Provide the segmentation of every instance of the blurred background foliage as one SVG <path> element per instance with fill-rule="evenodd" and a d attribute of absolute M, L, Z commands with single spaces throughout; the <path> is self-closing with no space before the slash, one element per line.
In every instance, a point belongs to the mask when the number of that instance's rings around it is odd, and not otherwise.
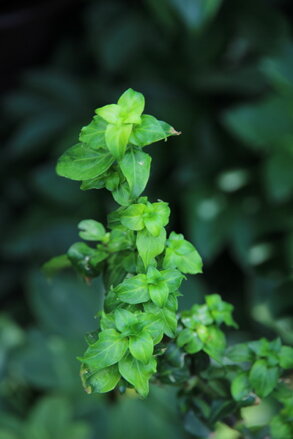
<path fill-rule="evenodd" d="M 187 308 L 208 293 L 219 293 L 236 307 L 235 316 L 241 326 L 238 335 L 230 334 L 231 341 L 279 336 L 288 344 L 293 344 L 292 289 L 293 239 L 292 225 L 293 161 L 293 77 L 292 2 L 283 0 L 120 0 L 63 1 L 12 2 L 0 13 L 0 37 L 4 44 L 1 83 L 3 94 L 0 128 L 2 133 L 1 158 L 1 228 L 0 407 L 0 439 L 129 439 L 161 437 L 170 439 L 193 437 L 184 432 L 177 414 L 175 392 L 171 389 L 154 388 L 146 401 L 140 401 L 132 392 L 126 397 L 111 394 L 104 397 L 84 396 L 80 386 L 76 356 L 84 350 L 83 334 L 95 328 L 94 316 L 102 301 L 101 284 L 84 285 L 75 275 L 66 274 L 48 282 L 40 272 L 40 265 L 51 257 L 64 252 L 77 237 L 77 223 L 85 217 L 104 221 L 114 202 L 102 191 L 81 192 L 76 182 L 67 181 L 55 175 L 54 168 L 58 155 L 75 142 L 81 126 L 89 122 L 95 108 L 114 101 L 126 88 L 131 87 L 144 93 L 147 101 L 147 112 L 167 121 L 183 135 L 149 148 L 153 160 L 153 174 L 147 190 L 151 198 L 169 201 L 172 209 L 171 228 L 185 234 L 198 248 L 204 259 L 204 275 L 188 281 L 183 289 L 182 308 Z M 272 408 L 264 407 L 248 423 L 265 424 Z M 215 439 L 231 439 L 240 437 L 220 425 Z M 192 432 L 197 426 L 186 426 Z"/>

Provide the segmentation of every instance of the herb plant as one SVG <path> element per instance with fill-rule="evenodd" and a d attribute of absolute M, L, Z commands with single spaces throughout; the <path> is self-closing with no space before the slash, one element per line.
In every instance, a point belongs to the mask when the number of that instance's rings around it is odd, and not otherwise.
<path fill-rule="evenodd" d="M 219 420 L 239 431 L 246 437 L 263 437 L 269 432 L 275 439 L 288 439 L 292 437 L 293 400 L 289 372 L 284 378 L 284 371 L 293 368 L 293 348 L 281 345 L 280 338 L 270 342 L 265 339 L 228 346 L 222 325 L 238 328 L 232 316 L 233 307 L 217 294 L 207 295 L 204 304 L 195 304 L 190 310 L 178 312 L 179 287 L 189 273 L 195 275 L 202 272 L 202 260 L 195 247 L 180 234 L 173 231 L 167 235 L 166 229 L 170 214 L 168 203 L 160 200 L 152 202 L 142 195 L 150 176 L 151 156 L 144 151 L 144 147 L 180 133 L 168 124 L 144 113 L 144 95 L 128 88 L 116 103 L 99 108 L 90 124 L 82 128 L 78 143 L 66 151 L 58 160 L 57 173 L 61 176 L 81 182 L 81 190 L 106 188 L 120 206 L 108 215 L 108 228 L 93 219 L 82 220 L 79 224 L 81 241 L 72 245 L 66 254 L 54 258 L 43 266 L 47 273 L 71 266 L 86 280 L 102 275 L 105 288 L 104 309 L 98 312 L 100 328 L 86 336 L 88 347 L 80 358 L 82 383 L 87 393 L 104 393 L 117 389 L 122 393 L 128 388 L 134 388 L 141 397 L 147 397 L 149 390 L 149 382 L 178 386 L 178 404 L 187 431 L 195 437 L 208 437 Z M 275 398 L 283 408 L 273 417 L 271 425 L 250 434 L 241 419 L 241 408 L 259 403 L 265 397 Z"/>

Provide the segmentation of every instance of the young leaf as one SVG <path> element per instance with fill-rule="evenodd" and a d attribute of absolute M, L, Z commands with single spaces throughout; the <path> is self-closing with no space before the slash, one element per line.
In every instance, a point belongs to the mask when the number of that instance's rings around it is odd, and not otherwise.
<path fill-rule="evenodd" d="M 188 328 L 183 328 L 185 329 L 181 330 L 177 339 L 177 343 L 179 347 L 182 347 L 190 341 L 191 341 L 193 336 L 193 332 L 192 330 Z"/>
<path fill-rule="evenodd" d="M 185 350 L 190 354 L 194 354 L 200 351 L 204 346 L 203 342 L 201 341 L 197 333 L 193 331 L 192 336 L 192 337 L 187 344 L 186 343 Z"/>
<path fill-rule="evenodd" d="M 247 344 L 243 343 L 242 343 L 229 347 L 229 348 L 226 353 L 226 356 L 231 360 L 238 363 L 239 362 L 248 362 L 253 360 L 254 356 Z"/>
<path fill-rule="evenodd" d="M 120 332 L 125 332 L 128 328 L 137 323 L 137 318 L 134 314 L 127 310 L 126 309 L 118 308 L 117 310 L 116 308 L 114 315 L 115 320 L 115 324 L 117 328 Z"/>
<path fill-rule="evenodd" d="M 78 224 L 78 228 L 82 231 L 80 233 L 79 231 L 79 236 L 83 239 L 91 241 L 101 241 L 104 237 L 106 233 L 104 226 L 100 223 L 94 220 L 89 219 L 87 220 L 83 220 Z"/>
<path fill-rule="evenodd" d="M 141 124 L 134 126 L 132 133 L 130 137 L 130 143 L 140 147 L 144 147 L 145 146 L 163 139 L 167 139 L 168 136 L 181 134 L 176 132 L 173 127 L 166 123 L 158 120 L 154 117 L 149 115 L 142 115 L 141 120 Z"/>
<path fill-rule="evenodd" d="M 145 268 L 150 264 L 151 260 L 163 252 L 165 246 L 166 238 L 166 233 L 165 229 L 162 229 L 159 235 L 155 237 L 150 234 L 146 229 L 138 232 L 137 237 L 136 244 L 139 254 L 143 261 Z"/>
<path fill-rule="evenodd" d="M 164 226 L 168 224 L 170 212 L 170 208 L 168 207 L 168 203 L 160 202 L 154 204 L 148 203 L 143 216 L 145 226 L 150 233 L 154 236 L 158 236 Z"/>
<path fill-rule="evenodd" d="M 159 281 L 159 282 L 152 284 L 148 284 L 149 294 L 151 299 L 157 306 L 161 307 L 165 306 L 168 298 L 169 292 L 169 290 L 167 284 L 163 281 Z"/>
<path fill-rule="evenodd" d="M 169 269 L 161 271 L 162 279 L 165 280 L 168 286 L 170 292 L 172 292 L 177 291 L 180 287 L 182 281 L 185 277 L 181 272 L 176 269 Z"/>
<path fill-rule="evenodd" d="M 125 153 L 126 149 L 128 143 L 132 128 L 131 124 L 124 125 L 120 125 L 108 124 L 105 134 L 106 144 L 108 149 L 113 156 L 118 160 L 122 159 Z"/>
<path fill-rule="evenodd" d="M 80 187 L 81 190 L 100 189 L 105 187 L 106 180 L 105 175 L 104 173 L 96 178 L 91 179 L 82 181 L 82 183 Z"/>
<path fill-rule="evenodd" d="M 259 397 L 263 398 L 267 396 L 272 392 L 276 385 L 278 380 L 279 375 L 277 367 L 268 367 L 265 360 L 257 360 L 252 367 L 249 374 L 249 381 L 255 392 Z"/>
<path fill-rule="evenodd" d="M 105 137 L 105 133 L 107 122 L 100 117 L 96 115 L 90 124 L 82 128 L 79 138 L 79 142 L 86 144 L 88 147 L 93 149 L 106 148 Z"/>
<path fill-rule="evenodd" d="M 131 196 L 134 198 L 138 197 L 144 190 L 148 181 L 150 172 L 151 158 L 148 154 L 138 150 L 130 149 L 126 153 L 122 159 L 119 163 L 121 170 L 127 181 L 129 185 Z"/>
<path fill-rule="evenodd" d="M 202 261 L 200 255 L 191 243 L 184 239 L 183 235 L 172 232 L 167 242 L 167 247 L 163 263 L 163 268 L 178 268 L 181 272 L 193 274 L 202 273 Z"/>
<path fill-rule="evenodd" d="M 131 304 L 136 304 L 146 302 L 150 299 L 149 298 L 148 287 L 146 277 L 144 274 L 140 274 L 133 277 L 126 279 L 114 289 L 120 301 Z"/>
<path fill-rule="evenodd" d="M 120 183 L 118 187 L 112 193 L 112 195 L 115 201 L 122 206 L 127 206 L 130 204 L 131 200 L 130 190 L 127 182 L 125 181 L 121 183 Z"/>
<path fill-rule="evenodd" d="M 130 88 L 124 92 L 120 97 L 118 101 L 118 105 L 122 108 L 121 109 L 123 116 L 123 122 L 126 123 L 138 124 L 142 121 L 140 117 L 144 109 L 145 104 L 145 100 L 143 94 L 135 91 Z"/>
<path fill-rule="evenodd" d="M 108 151 L 100 149 L 101 150 L 94 150 L 85 146 L 85 145 L 79 143 L 73 146 L 63 153 L 57 163 L 56 171 L 58 175 L 74 180 L 88 180 L 99 176 L 109 169 L 114 162 L 114 158 Z"/>
<path fill-rule="evenodd" d="M 160 308 L 155 305 L 151 303 L 149 303 L 145 305 L 145 310 L 147 313 L 151 313 L 157 316 L 160 320 L 162 325 L 162 329 L 165 334 L 170 338 L 174 338 L 176 329 L 177 327 L 177 321 L 176 314 L 168 309 L 166 308 Z"/>
<path fill-rule="evenodd" d="M 90 247 L 84 242 L 77 242 L 70 247 L 67 253 L 68 257 L 72 264 L 74 266 L 86 276 L 92 277 L 99 274 L 100 270 L 99 263 L 106 259 L 108 257 L 108 253 L 106 251 L 98 249 L 94 249 Z"/>
<path fill-rule="evenodd" d="M 293 369 L 293 348 L 288 346 L 283 346 L 280 351 L 278 356 L 279 358 L 279 363 L 282 368 L 287 369 Z"/>
<path fill-rule="evenodd" d="M 122 110 L 120 106 L 116 104 L 111 104 L 104 106 L 97 109 L 95 111 L 98 116 L 110 124 L 117 124 L 121 122 L 121 117 Z"/>
<path fill-rule="evenodd" d="M 151 336 L 153 340 L 154 344 L 157 344 L 162 340 L 164 332 L 164 324 L 158 314 L 154 314 L 146 312 L 143 312 L 139 317 L 139 322 L 141 322 L 143 326 L 144 330 L 146 330 Z"/>
<path fill-rule="evenodd" d="M 122 212 L 121 219 L 121 223 L 126 227 L 131 230 L 138 231 L 143 229 L 144 227 L 143 215 L 146 206 L 143 204 L 132 204 Z"/>
<path fill-rule="evenodd" d="M 250 385 L 247 373 L 243 372 L 241 372 L 234 378 L 231 384 L 231 393 L 233 397 L 236 401 L 240 401 L 247 398 L 252 390 L 251 389 L 251 385 Z"/>
<path fill-rule="evenodd" d="M 121 377 L 117 365 L 113 365 L 90 374 L 87 372 L 87 368 L 81 368 L 81 376 L 84 384 L 85 390 L 89 393 L 105 393 L 110 391 L 114 389 L 118 383 Z"/>
<path fill-rule="evenodd" d="M 152 356 L 153 350 L 153 346 L 154 346 L 152 337 L 151 336 L 145 329 L 138 334 L 134 336 L 131 336 L 129 340 L 129 350 L 133 357 L 142 362 L 145 364 L 149 362 Z"/>
<path fill-rule="evenodd" d="M 108 329 L 101 332 L 97 341 L 89 346 L 86 351 L 83 357 L 79 358 L 79 360 L 86 364 L 91 370 L 95 372 L 120 361 L 120 359 L 124 356 L 126 352 L 128 347 L 128 343 L 127 339 L 123 338 L 115 329 Z"/>
<path fill-rule="evenodd" d="M 156 372 L 156 360 L 152 357 L 149 363 L 145 364 L 132 357 L 133 356 L 129 354 L 129 355 L 120 360 L 118 365 L 120 373 L 125 380 L 132 384 L 138 393 L 144 398 L 148 395 L 149 389 L 149 380 L 152 375 Z"/>

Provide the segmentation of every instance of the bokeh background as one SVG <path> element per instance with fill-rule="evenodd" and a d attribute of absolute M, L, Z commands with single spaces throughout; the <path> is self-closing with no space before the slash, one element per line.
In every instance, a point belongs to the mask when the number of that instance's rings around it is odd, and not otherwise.
<path fill-rule="evenodd" d="M 147 401 L 140 401 L 132 392 L 128 395 L 85 396 L 81 387 L 78 374 L 79 365 L 75 357 L 85 349 L 84 333 L 95 328 L 94 312 L 101 306 L 102 290 L 99 280 L 87 287 L 73 274 L 60 275 L 48 282 L 40 271 L 41 264 L 53 256 L 65 252 L 72 242 L 78 240 L 77 223 L 86 217 L 104 221 L 113 204 L 108 194 L 101 191 L 80 192 L 78 183 L 56 177 L 54 169 L 57 157 L 68 147 L 75 143 L 80 127 L 90 121 L 95 108 L 114 101 L 128 87 L 144 92 L 147 103 L 146 111 L 174 126 L 183 135 L 149 147 L 148 151 L 153 157 L 152 178 L 146 190 L 151 198 L 169 201 L 172 211 L 171 228 L 182 233 L 196 245 L 204 260 L 204 274 L 190 279 L 183 288 L 182 309 L 188 307 L 207 293 L 219 293 L 235 306 L 235 316 L 241 330 L 228 335 L 232 341 L 280 336 L 285 343 L 293 345 L 292 290 L 293 236 L 292 228 L 293 158 L 293 3 L 289 0 L 93 0 L 81 1 L 55 0 L 34 2 L 24 0 L 8 2 L 1 7 L 0 18 L 2 116 L 0 120 L 1 141 L 1 241 L 0 392 L 0 439 L 111 439 L 192 438 L 184 430 L 176 411 L 176 392 L 170 388 L 153 388 Z M 267 409 L 247 417 L 248 424 L 266 423 L 271 410 Z M 215 438 L 238 438 L 220 427 Z"/>

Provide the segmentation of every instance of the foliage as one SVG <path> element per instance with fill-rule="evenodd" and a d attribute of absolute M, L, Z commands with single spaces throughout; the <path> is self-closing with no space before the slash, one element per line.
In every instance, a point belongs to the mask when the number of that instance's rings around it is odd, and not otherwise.
<path fill-rule="evenodd" d="M 92 130 L 93 121 L 81 130 L 82 143 L 69 149 L 59 158 L 56 170 L 59 175 L 76 180 L 82 181 L 82 187 L 88 190 L 106 187 L 121 206 L 108 215 L 108 232 L 102 224 L 92 219 L 84 220 L 79 223 L 80 237 L 95 244 L 95 248 L 81 241 L 72 245 L 67 254 L 51 260 L 44 267 L 49 272 L 68 266 L 68 260 L 81 276 L 88 280 L 100 275 L 104 278 L 105 295 L 103 309 L 100 313 L 99 329 L 88 337 L 88 349 L 80 358 L 82 383 L 87 393 L 105 393 L 117 388 L 123 393 L 127 387 L 133 387 L 143 398 L 149 394 L 149 380 L 179 386 L 178 396 L 186 430 L 196 437 L 205 437 L 215 429 L 215 425 L 219 420 L 230 425 L 229 417 L 234 416 L 232 426 L 241 432 L 241 408 L 255 404 L 256 397 L 263 399 L 274 393 L 275 398 L 284 404 L 285 408 L 272 419 L 271 432 L 277 438 L 277 424 L 281 424 L 286 435 L 290 428 L 286 418 L 291 402 L 279 396 L 282 389 L 286 389 L 285 382 L 281 380 L 284 370 L 293 368 L 293 348 L 282 345 L 280 338 L 270 342 L 264 338 L 257 341 L 236 344 L 227 349 L 226 337 L 221 328 L 222 324 L 238 328 L 232 316 L 233 306 L 222 300 L 218 294 L 207 295 L 203 305 L 196 304 L 189 310 L 177 314 L 179 289 L 186 274 L 197 274 L 202 272 L 202 260 L 196 249 L 183 236 L 172 231 L 167 239 L 165 227 L 169 223 L 170 209 L 167 202 L 160 201 L 151 203 L 146 196 L 141 196 L 149 177 L 151 159 L 141 150 L 153 140 L 161 140 L 178 133 L 169 125 L 150 116 L 151 123 L 144 124 L 144 98 L 142 94 L 128 88 L 120 97 L 117 104 L 107 105 L 96 110 L 99 119 L 94 116 L 99 128 Z M 163 127 L 160 136 L 157 135 L 157 126 Z M 106 168 L 104 158 L 106 153 L 109 157 Z M 96 155 L 89 160 L 91 150 Z"/>

